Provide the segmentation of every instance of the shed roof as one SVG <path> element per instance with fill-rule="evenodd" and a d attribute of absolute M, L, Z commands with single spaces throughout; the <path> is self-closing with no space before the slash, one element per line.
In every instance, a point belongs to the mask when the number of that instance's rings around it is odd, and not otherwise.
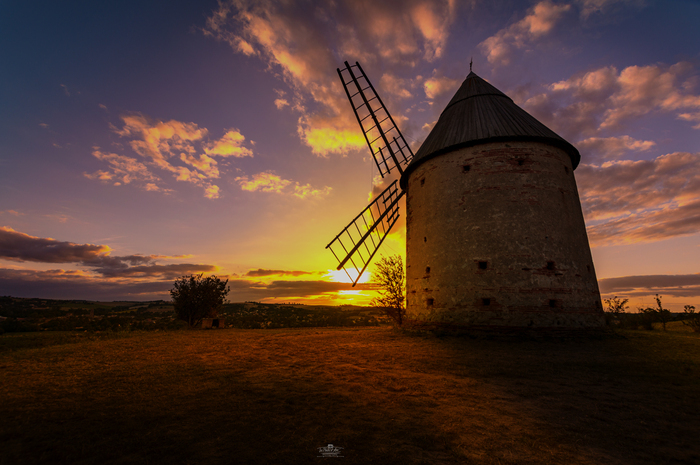
<path fill-rule="evenodd" d="M 431 158 L 456 149 L 491 142 L 524 141 L 534 141 L 546 143 L 563 149 L 570 157 L 574 169 L 579 165 L 580 155 L 576 148 L 517 105 L 510 98 L 471 71 L 442 113 L 438 121 L 406 169 L 401 179 L 401 186 L 405 189 L 409 173 L 423 162 Z"/>

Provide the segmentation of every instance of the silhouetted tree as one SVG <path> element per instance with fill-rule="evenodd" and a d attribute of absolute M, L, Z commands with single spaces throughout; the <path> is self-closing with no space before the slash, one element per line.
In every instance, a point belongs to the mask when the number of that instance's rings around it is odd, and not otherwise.
<path fill-rule="evenodd" d="M 383 257 L 375 264 L 375 271 L 372 275 L 371 282 L 377 284 L 379 296 L 372 300 L 372 305 L 383 308 L 386 314 L 392 318 L 398 325 L 402 325 L 405 312 L 405 274 L 402 259 L 400 255 L 395 255 L 388 257 Z"/>
<path fill-rule="evenodd" d="M 215 318 L 230 290 L 227 286 L 228 280 L 224 281 L 214 275 L 203 278 L 203 274 L 195 275 L 184 276 L 175 281 L 174 286 L 170 291 L 177 317 L 187 322 L 190 328 L 197 326 L 203 318 Z"/>
<path fill-rule="evenodd" d="M 655 309 L 657 316 L 658 321 L 661 322 L 663 331 L 666 331 L 666 323 L 672 320 L 672 314 L 669 310 L 662 307 L 661 298 L 662 297 L 657 294 L 656 293 L 655 300 L 657 304 L 657 308 Z"/>
<path fill-rule="evenodd" d="M 607 307 L 606 315 L 606 321 L 609 325 L 613 320 L 619 323 L 620 319 L 620 314 L 625 313 L 625 311 L 628 307 L 627 306 L 628 299 L 622 299 L 615 296 L 611 299 L 605 299 L 604 301 Z"/>
<path fill-rule="evenodd" d="M 689 305 L 685 305 L 684 308 L 685 318 L 682 322 L 682 324 L 691 328 L 695 332 L 700 332 L 700 313 L 695 313 L 695 306 Z"/>

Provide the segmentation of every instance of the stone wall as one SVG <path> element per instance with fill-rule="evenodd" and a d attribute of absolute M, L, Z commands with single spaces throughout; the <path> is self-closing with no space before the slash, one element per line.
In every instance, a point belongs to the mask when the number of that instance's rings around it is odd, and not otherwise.
<path fill-rule="evenodd" d="M 407 186 L 407 318 L 412 324 L 462 327 L 583 328 L 601 328 L 604 321 L 599 292 L 570 158 L 563 150 L 545 144 L 532 142 L 487 143 L 454 151 L 423 162 L 410 175 Z"/>

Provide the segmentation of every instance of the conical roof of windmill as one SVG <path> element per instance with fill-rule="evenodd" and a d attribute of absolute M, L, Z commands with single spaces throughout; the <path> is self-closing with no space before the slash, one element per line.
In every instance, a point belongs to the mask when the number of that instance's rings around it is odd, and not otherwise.
<path fill-rule="evenodd" d="M 423 162 L 431 158 L 456 149 L 490 142 L 533 141 L 546 143 L 561 148 L 569 155 L 574 169 L 579 165 L 580 155 L 576 148 L 517 105 L 510 98 L 471 71 L 461 86 L 442 113 L 438 121 L 406 169 L 401 180 L 401 186 L 405 187 L 410 172 Z"/>

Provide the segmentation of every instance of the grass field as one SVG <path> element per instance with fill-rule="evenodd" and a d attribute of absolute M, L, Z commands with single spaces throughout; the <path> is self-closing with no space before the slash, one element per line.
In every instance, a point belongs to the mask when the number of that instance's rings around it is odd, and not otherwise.
<path fill-rule="evenodd" d="M 700 463 L 700 336 L 692 332 L 629 331 L 598 339 L 479 339 L 407 335 L 386 327 L 188 331 L 110 334 L 46 333 L 7 334 L 0 337 L 0 463 L 141 464 L 255 463 L 284 464 L 322 463 L 431 464 L 465 463 L 502 464 L 552 463 L 567 464 L 631 464 Z M 342 458 L 319 458 L 317 448 L 331 443 L 342 448 Z"/>

